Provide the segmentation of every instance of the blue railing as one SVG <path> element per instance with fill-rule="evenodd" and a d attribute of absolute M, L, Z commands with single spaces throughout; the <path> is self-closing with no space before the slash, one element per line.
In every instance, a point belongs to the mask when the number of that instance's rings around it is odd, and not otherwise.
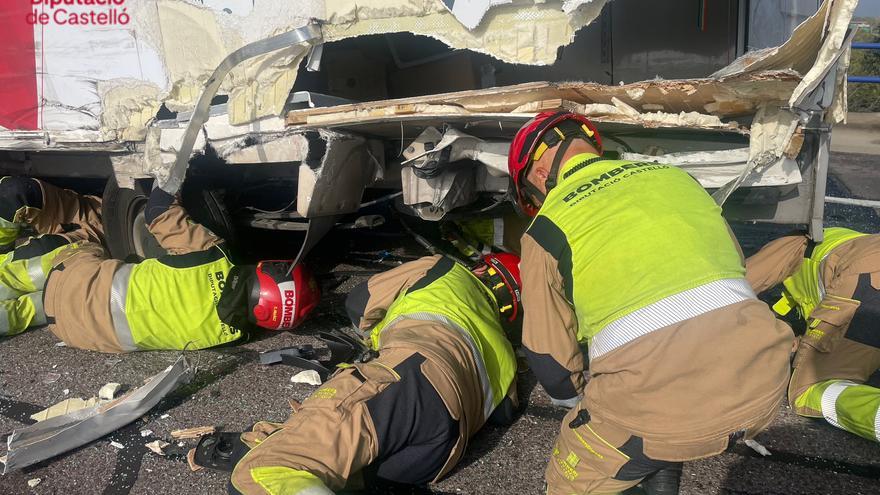
<path fill-rule="evenodd" d="M 875 83 L 880 84 L 880 76 L 848 76 L 847 81 L 851 83 Z M 880 50 L 880 43 L 862 43 L 856 42 L 851 45 L 853 49 Z"/>

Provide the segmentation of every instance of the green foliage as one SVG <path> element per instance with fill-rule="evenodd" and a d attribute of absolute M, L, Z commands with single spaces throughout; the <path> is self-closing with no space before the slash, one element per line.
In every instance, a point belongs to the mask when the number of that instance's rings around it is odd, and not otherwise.
<path fill-rule="evenodd" d="M 870 83 L 850 83 L 848 87 L 848 110 L 854 112 L 880 112 L 880 84 Z M 880 50 L 852 50 L 850 64 L 848 71 L 849 75 L 880 76 Z M 871 29 L 859 28 L 854 40 L 858 42 L 880 43 L 880 19 L 870 19 Z"/>

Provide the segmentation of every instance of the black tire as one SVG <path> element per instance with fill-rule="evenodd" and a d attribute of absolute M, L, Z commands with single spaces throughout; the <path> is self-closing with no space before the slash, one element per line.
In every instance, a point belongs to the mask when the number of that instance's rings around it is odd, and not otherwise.
<path fill-rule="evenodd" d="M 207 228 L 219 237 L 225 240 L 227 245 L 234 249 L 236 245 L 237 238 L 235 229 L 225 201 L 224 193 L 219 190 L 206 188 L 200 184 L 193 182 L 184 184 L 181 193 L 181 201 L 187 212 L 193 220 Z"/>
<path fill-rule="evenodd" d="M 117 259 L 126 260 L 134 257 L 145 258 L 154 258 L 167 254 L 147 228 L 144 218 L 144 210 L 150 193 L 150 181 L 135 181 L 133 189 L 119 187 L 114 177 L 107 182 L 104 192 L 102 209 L 106 243 L 112 257 Z M 206 227 L 224 240 L 231 246 L 235 245 L 235 231 L 221 192 L 216 190 L 204 189 L 197 184 L 186 184 L 181 192 L 183 206 L 194 221 Z"/>
<path fill-rule="evenodd" d="M 143 216 L 149 193 L 149 187 L 141 181 L 135 181 L 134 189 L 119 187 L 115 177 L 111 177 L 108 181 L 103 193 L 102 216 L 105 234 L 105 242 L 112 258 L 124 260 L 129 260 L 134 257 L 147 258 L 154 258 L 168 253 L 159 244 L 155 238 L 147 229 Z"/>

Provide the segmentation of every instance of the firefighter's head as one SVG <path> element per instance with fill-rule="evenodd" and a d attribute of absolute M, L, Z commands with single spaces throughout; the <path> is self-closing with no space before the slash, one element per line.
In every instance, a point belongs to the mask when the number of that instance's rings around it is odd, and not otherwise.
<path fill-rule="evenodd" d="M 293 265 L 293 260 L 267 260 L 259 262 L 256 266 L 236 266 L 230 271 L 218 308 L 218 314 L 222 320 L 236 328 L 243 329 L 249 324 L 272 330 L 287 330 L 297 327 L 314 309 L 320 300 L 320 290 L 315 279 L 303 264 Z"/>
<path fill-rule="evenodd" d="M 520 128 L 511 144 L 508 155 L 508 169 L 512 182 L 517 204 L 528 216 L 535 217 L 547 194 L 555 187 L 559 170 L 568 151 L 602 154 L 602 144 L 599 134 L 592 122 L 583 115 L 565 111 L 559 112 L 542 112 Z"/>

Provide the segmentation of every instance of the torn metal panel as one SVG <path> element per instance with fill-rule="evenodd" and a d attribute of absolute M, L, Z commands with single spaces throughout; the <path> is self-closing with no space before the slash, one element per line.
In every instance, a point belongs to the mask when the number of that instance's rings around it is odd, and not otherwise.
<path fill-rule="evenodd" d="M 768 70 L 781 70 L 792 69 L 803 75 L 803 79 L 789 96 L 789 105 L 793 106 L 822 79 L 838 58 L 841 49 L 847 51 L 843 56 L 844 68 L 848 58 L 848 47 L 845 43 L 848 27 L 858 0 L 825 0 L 816 13 L 796 28 L 789 39 L 781 46 L 747 53 L 728 66 L 712 75 L 712 77 L 722 77 Z M 836 101 L 829 110 L 828 121 L 834 123 L 841 122 L 845 117 L 845 84 L 837 84 Z"/>
<path fill-rule="evenodd" d="M 609 86 L 593 83 L 559 83 L 537 82 L 502 87 L 379 101 L 292 111 L 287 114 L 287 124 L 317 126 L 330 123 L 337 124 L 381 117 L 420 113 L 457 114 L 514 112 L 522 106 L 549 100 L 567 101 L 578 104 L 600 104 L 613 105 L 616 100 L 642 112 L 646 110 L 669 113 L 692 112 L 723 118 L 733 118 L 755 113 L 760 105 L 770 102 L 785 103 L 800 80 L 791 70 L 740 75 L 723 79 L 658 80 L 634 83 L 622 86 Z"/>
<path fill-rule="evenodd" d="M 358 210 L 365 187 L 373 182 L 384 163 L 381 146 L 372 145 L 364 137 L 329 131 L 309 134 L 309 152 L 299 169 L 297 204 L 297 212 L 305 218 L 350 213 Z"/>
<path fill-rule="evenodd" d="M 738 148 L 729 150 L 672 153 L 655 156 L 629 152 L 621 153 L 621 159 L 668 164 L 682 168 L 699 181 L 704 188 L 714 189 L 719 188 L 742 175 L 749 162 L 749 148 Z M 783 158 L 751 171 L 743 180 L 741 187 L 758 186 L 779 186 L 801 183 L 802 177 L 796 161 L 792 158 L 784 157 Z"/>
<path fill-rule="evenodd" d="M 472 30 L 478 26 L 491 7 L 510 3 L 514 0 L 443 0 L 443 3 L 446 7 L 467 29 Z"/>
<path fill-rule="evenodd" d="M 236 141 L 233 145 L 226 147 L 218 155 L 229 164 L 278 163 L 301 161 L 305 155 L 305 151 L 307 147 L 305 138 L 299 135 L 291 135 L 279 137 L 270 136 L 268 140 L 260 135 L 258 140 L 241 139 Z"/>
<path fill-rule="evenodd" d="M 518 3 L 493 7 L 482 20 L 478 30 L 470 31 L 438 1 L 408 0 L 376 0 L 369 2 L 346 1 L 327 2 L 323 29 L 325 40 L 334 41 L 358 36 L 400 32 L 409 32 L 438 39 L 453 48 L 466 49 L 487 54 L 506 62 L 536 65 L 548 65 L 554 63 L 559 48 L 571 42 L 575 32 L 597 18 L 606 2 L 602 0 L 580 1 L 573 5 L 570 1 L 568 13 L 563 10 L 564 2 L 557 0 L 528 4 Z"/>
<path fill-rule="evenodd" d="M 260 56 L 277 55 L 279 51 L 294 50 L 305 53 L 307 47 L 320 42 L 321 38 L 320 29 L 314 23 L 248 44 L 229 54 L 216 67 L 202 90 L 195 108 L 188 124 L 175 160 L 167 176 L 159 179 L 159 186 L 168 193 L 176 194 L 183 182 L 191 155 L 201 127 L 208 120 L 211 103 L 224 79 L 230 71 L 244 61 Z"/>
<path fill-rule="evenodd" d="M 509 141 L 495 140 L 491 142 L 482 140 L 449 127 L 442 133 L 433 127 L 428 127 L 403 152 L 404 161 L 401 176 L 404 204 L 411 206 L 422 219 L 435 221 L 441 219 L 453 209 L 473 202 L 480 191 L 505 192 L 508 186 L 506 156 Z"/>
<path fill-rule="evenodd" d="M 506 177 L 508 172 L 507 163 L 507 155 L 510 144 L 510 140 L 484 140 L 450 127 L 441 134 L 435 127 L 428 127 L 404 152 L 406 160 L 401 163 L 419 169 L 431 168 L 431 163 L 437 164 L 441 162 L 455 162 L 461 160 L 473 160 L 484 164 L 492 175 Z"/>
<path fill-rule="evenodd" d="M 760 170 L 781 159 L 789 147 L 798 125 L 798 117 L 789 110 L 773 105 L 767 105 L 760 108 L 753 120 L 751 130 L 748 166 L 744 168 L 740 176 L 733 179 L 713 193 L 713 197 L 718 204 L 723 204 L 734 190 L 738 188 L 755 169 Z"/>
<path fill-rule="evenodd" d="M 28 466 L 71 450 L 86 444 L 118 429 L 138 419 L 150 410 L 163 398 L 181 384 L 189 382 L 192 376 L 193 370 L 182 355 L 177 361 L 162 372 L 149 379 L 144 385 L 113 401 L 52 418 L 30 426 L 13 431 L 8 440 L 7 452 L 2 461 L 4 465 L 3 474 Z"/>

